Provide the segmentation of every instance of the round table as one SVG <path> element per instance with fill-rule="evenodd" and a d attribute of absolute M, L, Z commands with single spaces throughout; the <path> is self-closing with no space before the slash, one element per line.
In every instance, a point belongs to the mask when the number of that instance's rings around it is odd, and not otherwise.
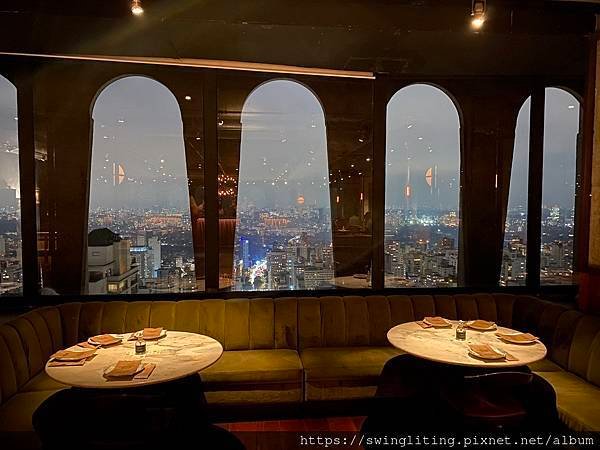
<path fill-rule="evenodd" d="M 495 335 L 496 331 L 504 333 L 513 333 L 517 331 L 499 326 L 497 330 L 482 332 L 466 328 L 466 341 L 455 340 L 456 321 L 451 321 L 454 325 L 450 328 L 423 328 L 415 322 L 410 322 L 398 325 L 390 329 L 387 334 L 388 341 L 395 347 L 417 357 L 436 362 L 452 365 L 486 368 L 494 367 L 515 367 L 527 365 L 540 360 L 546 356 L 547 350 L 544 344 L 538 341 L 533 344 L 513 344 L 502 341 Z M 505 351 L 514 356 L 517 360 L 485 361 L 469 356 L 468 351 L 468 344 L 481 344 L 484 343 L 490 344 L 497 348 Z"/>
<path fill-rule="evenodd" d="M 205 369 L 216 362 L 221 356 L 223 352 L 222 345 L 216 340 L 210 337 L 194 333 L 173 331 L 168 331 L 165 337 L 155 341 L 149 340 L 145 342 L 147 347 L 145 355 L 136 355 L 134 347 L 135 341 L 126 341 L 131 333 L 112 335 L 124 338 L 122 343 L 97 350 L 94 358 L 88 361 L 82 366 L 73 366 L 51 367 L 46 364 L 45 370 L 49 377 L 61 383 L 75 387 L 95 389 L 101 388 L 125 388 L 152 385 L 181 379 Z M 140 360 L 146 363 L 152 363 L 157 365 L 148 379 L 108 379 L 104 377 L 104 371 L 119 360 Z"/>

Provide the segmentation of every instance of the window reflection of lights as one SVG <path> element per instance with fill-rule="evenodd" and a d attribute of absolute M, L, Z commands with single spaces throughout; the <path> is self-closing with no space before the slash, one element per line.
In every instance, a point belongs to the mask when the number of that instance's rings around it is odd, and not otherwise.
<path fill-rule="evenodd" d="M 478 30 L 482 28 L 485 22 L 486 18 L 486 0 L 473 0 L 472 7 L 471 17 L 472 17 L 471 21 L 471 25 L 473 29 Z"/>
<path fill-rule="evenodd" d="M 141 0 L 132 0 L 131 5 L 131 12 L 136 16 L 141 16 L 144 12 L 144 10 L 141 4 Z"/>

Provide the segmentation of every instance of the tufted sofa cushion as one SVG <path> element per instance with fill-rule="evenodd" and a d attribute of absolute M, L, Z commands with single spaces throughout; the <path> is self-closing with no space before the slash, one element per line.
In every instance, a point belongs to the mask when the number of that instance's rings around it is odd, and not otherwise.
<path fill-rule="evenodd" d="M 72 303 L 36 309 L 0 327 L 0 434 L 26 428 L 31 432 L 30 413 L 46 398 L 62 386 L 49 379 L 43 372 L 44 363 L 55 350 L 75 344 L 91 335 L 107 332 L 126 332 L 146 326 L 162 326 L 168 329 L 196 332 L 212 336 L 223 344 L 225 352 L 221 360 L 201 373 L 205 385 L 208 402 L 223 404 L 288 402 L 365 397 L 373 395 L 380 372 L 387 361 L 399 353 L 388 345 L 386 334 L 393 325 L 422 318 L 427 315 L 441 315 L 451 319 L 469 319 L 482 318 L 539 335 L 548 348 L 548 358 L 531 366 L 535 371 L 550 381 L 556 388 L 559 408 L 564 421 L 575 429 L 598 430 L 600 425 L 594 418 L 600 416 L 600 320 L 564 306 L 546 302 L 534 297 L 506 294 L 422 295 L 388 295 L 263 298 L 250 300 L 245 298 L 172 301 L 123 301 Z M 585 408 L 578 404 L 586 398 Z"/>

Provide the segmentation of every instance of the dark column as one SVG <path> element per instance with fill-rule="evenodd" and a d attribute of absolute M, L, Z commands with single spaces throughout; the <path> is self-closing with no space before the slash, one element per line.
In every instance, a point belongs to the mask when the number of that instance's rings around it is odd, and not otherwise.
<path fill-rule="evenodd" d="M 461 191 L 460 220 L 461 224 L 459 266 L 459 285 L 482 287 L 495 287 L 498 283 L 502 259 L 503 235 L 506 212 L 514 138 L 514 123 L 520 104 L 518 100 L 520 88 L 513 86 L 498 86 L 498 83 L 483 81 L 462 84 L 459 89 L 458 102 L 462 111 Z"/>
<path fill-rule="evenodd" d="M 204 130 L 205 182 L 204 190 L 205 194 L 204 202 L 205 208 L 205 236 L 207 237 L 205 249 L 207 263 L 205 267 L 206 281 L 206 291 L 217 291 L 219 287 L 219 215 L 218 192 L 218 169 L 217 122 L 217 81 L 216 72 L 212 70 L 207 70 L 204 75 L 203 94 L 203 126 Z"/>
<path fill-rule="evenodd" d="M 374 289 L 383 289 L 385 282 L 385 264 L 384 253 L 385 223 L 385 195 L 386 181 L 385 177 L 386 169 L 385 163 L 386 153 L 386 120 L 388 96 L 386 95 L 385 80 L 377 80 L 375 84 L 374 98 L 373 127 L 374 140 L 373 149 L 373 196 L 372 200 L 373 208 L 373 221 L 372 238 L 373 258 L 372 285 Z"/>
<path fill-rule="evenodd" d="M 45 223 L 49 228 L 39 230 L 48 234 L 51 273 L 44 285 L 54 289 L 60 294 L 80 294 L 86 291 L 87 240 L 92 132 L 91 108 L 97 91 L 102 84 L 92 73 L 77 65 L 57 63 L 45 66 L 36 79 L 36 138 L 40 136 L 40 145 L 45 146 L 48 155 L 45 186 L 50 193 L 40 192 L 41 200 L 47 203 L 41 209 L 48 217 Z"/>
<path fill-rule="evenodd" d="M 205 206 L 205 181 L 204 172 L 205 168 L 204 151 L 203 120 L 202 110 L 203 104 L 202 95 L 195 95 L 202 87 L 198 86 L 194 89 L 190 88 L 184 91 L 190 94 L 191 99 L 187 101 L 184 93 L 177 95 L 182 114 L 183 130 L 185 148 L 192 233 L 194 251 L 195 273 L 199 288 L 205 284 L 205 274 L 206 266 L 205 262 L 206 242 L 205 228 L 206 224 Z M 202 74 L 196 74 L 197 79 L 202 79 Z M 179 83 L 174 83 L 178 88 L 182 90 Z"/>

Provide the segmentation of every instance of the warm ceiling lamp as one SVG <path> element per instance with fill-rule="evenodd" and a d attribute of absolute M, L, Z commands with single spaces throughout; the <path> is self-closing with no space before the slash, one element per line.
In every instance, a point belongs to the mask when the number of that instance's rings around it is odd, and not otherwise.
<path fill-rule="evenodd" d="M 141 0 L 132 0 L 131 5 L 131 11 L 133 15 L 139 16 L 143 14 L 144 10 L 141 4 Z"/>
<path fill-rule="evenodd" d="M 472 5 L 472 10 L 471 15 L 472 17 L 471 22 L 471 26 L 476 30 L 481 29 L 484 24 L 486 17 L 485 18 L 486 8 L 486 0 L 473 0 Z"/>

